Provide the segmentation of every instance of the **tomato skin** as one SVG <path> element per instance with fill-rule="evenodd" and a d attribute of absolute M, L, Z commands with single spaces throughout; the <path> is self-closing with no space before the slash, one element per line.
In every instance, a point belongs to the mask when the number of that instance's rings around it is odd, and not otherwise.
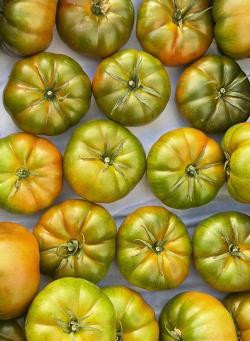
<path fill-rule="evenodd" d="M 115 320 L 116 318 L 114 308 L 108 297 L 103 293 L 101 289 L 96 286 L 92 283 L 82 279 L 69 277 L 67 278 L 59 279 L 51 283 L 40 292 L 33 301 L 28 312 L 25 326 L 27 341 L 35 341 L 40 340 L 53 341 L 57 340 L 64 341 L 70 341 L 74 338 L 83 341 L 87 340 L 96 341 L 108 341 L 115 340 Z"/>
<path fill-rule="evenodd" d="M 114 257 L 116 245 L 116 226 L 112 217 L 106 209 L 101 206 L 82 200 L 67 200 L 58 205 L 52 207 L 44 213 L 35 227 L 33 232 L 39 244 L 41 259 L 41 266 L 42 272 L 55 278 L 68 277 L 76 277 L 83 278 L 95 283 L 99 281 L 105 276 Z"/>
<path fill-rule="evenodd" d="M 248 32 L 250 31 L 250 4 L 248 0 L 240 0 L 236 1 L 232 0 L 215 0 L 213 3 L 213 16 L 215 23 L 215 36 L 216 42 L 218 46 L 222 53 L 230 57 L 235 59 L 246 58 L 250 58 L 250 40 Z"/>
<path fill-rule="evenodd" d="M 49 53 L 42 53 L 32 57 L 21 60 L 16 63 L 11 72 L 8 83 L 4 89 L 3 100 L 5 108 L 19 127 L 26 132 L 35 134 L 50 135 L 57 135 L 62 133 L 72 126 L 78 123 L 82 117 L 86 114 L 90 106 L 91 92 L 91 85 L 88 77 L 77 62 L 65 55 Z"/>
<path fill-rule="evenodd" d="M 25 214 L 32 214 L 50 205 L 60 193 L 62 188 L 62 157 L 58 149 L 48 140 L 24 133 L 12 134 L 0 139 L 0 206 L 10 212 Z"/>
<path fill-rule="evenodd" d="M 247 120 L 250 113 L 250 83 L 246 75 L 235 61 L 223 56 L 211 55 L 202 58 L 194 63 L 184 71 L 179 80 L 176 91 L 176 102 L 179 110 L 184 117 L 196 128 L 208 133 L 215 133 L 224 131 L 234 124 Z"/>
<path fill-rule="evenodd" d="M 170 97 L 170 83 L 168 74 L 159 60 L 158 60 L 146 52 L 129 49 L 117 53 L 101 62 L 96 71 L 93 81 L 93 92 L 97 103 L 101 111 L 109 118 L 123 125 L 134 126 L 138 126 L 146 124 L 157 118 L 164 109 Z"/>
<path fill-rule="evenodd" d="M 160 320 L 160 341 L 167 341 L 177 340 L 190 341 L 195 341 L 199 340 L 206 341 L 210 341 L 214 340 L 221 341 L 237 341 L 236 333 L 233 321 L 230 315 L 221 302 L 212 296 L 199 292 L 184 292 L 171 299 L 164 307 L 161 313 Z"/>
<path fill-rule="evenodd" d="M 203 205 L 214 199 L 225 180 L 224 163 L 224 157 L 221 149 L 217 142 L 207 136 L 199 130 L 192 128 L 180 128 L 168 132 L 161 136 L 159 140 L 152 146 L 147 159 L 147 178 L 152 190 L 157 197 L 166 205 L 173 208 L 184 209 Z"/>
<path fill-rule="evenodd" d="M 40 279 L 39 262 L 40 258 L 38 245 L 36 240 L 32 234 L 24 227 L 18 224 L 6 222 L 0 222 L 0 267 L 1 271 L 0 276 L 0 320 L 6 320 L 18 317 L 24 313 L 38 289 Z"/>
<path fill-rule="evenodd" d="M 196 268 L 205 281 L 215 289 L 224 292 L 238 292 L 250 290 L 250 261 L 248 255 L 250 251 L 250 243 L 249 239 L 250 231 L 250 217 L 244 214 L 237 212 L 224 212 L 216 214 L 201 222 L 198 226 L 193 237 L 193 251 L 194 261 Z"/>
<path fill-rule="evenodd" d="M 25 341 L 25 337 L 24 333 L 22 329 L 19 325 L 15 320 L 10 320 L 6 321 L 0 321 L 0 339 L 3 341 Z"/>
<path fill-rule="evenodd" d="M 117 260 L 119 268 L 124 277 L 133 285 L 149 290 L 161 290 L 174 288 L 180 285 L 185 279 L 189 272 L 191 249 L 191 245 L 186 228 L 182 221 L 176 216 L 162 207 L 158 206 L 146 206 L 136 210 L 125 219 L 118 231 L 117 246 Z"/>
<path fill-rule="evenodd" d="M 87 54 L 96 57 L 106 57 L 111 55 L 120 49 L 129 39 L 134 23 L 134 8 L 131 0 L 89 0 L 85 1 L 79 0 L 75 0 L 74 3 L 70 0 L 59 0 L 57 16 L 57 28 L 60 35 L 64 42 L 74 50 L 78 52 Z"/>
<path fill-rule="evenodd" d="M 159 328 L 156 319 L 154 311 L 144 300 L 140 294 L 126 287 L 122 286 L 112 286 L 103 288 L 103 292 L 108 296 L 112 303 L 115 309 L 116 313 L 116 324 L 117 332 L 116 336 L 117 340 L 130 341 L 158 341 L 159 333 Z"/>
<path fill-rule="evenodd" d="M 45 50 L 51 43 L 53 36 L 53 30 L 55 22 L 57 0 L 25 0 L 27 1 L 19 0 L 2 0 L 0 6 L 0 47 L 21 56 L 30 56 Z"/>
<path fill-rule="evenodd" d="M 113 202 L 123 197 L 129 193 L 141 179 L 145 171 L 145 166 L 146 162 L 145 153 L 140 142 L 130 131 L 114 122 L 109 120 L 93 120 L 85 123 L 75 130 L 67 146 L 64 156 L 64 166 L 65 176 L 72 188 L 81 196 L 91 201 L 98 202 Z"/>
<path fill-rule="evenodd" d="M 238 339 L 241 341 L 248 341 L 250 338 L 250 292 L 246 292 L 244 293 L 236 293 L 228 295 L 223 301 L 225 306 L 229 311 L 234 319 L 237 332 Z"/>
<path fill-rule="evenodd" d="M 139 10 L 137 22 L 137 36 L 142 46 L 145 50 L 158 58 L 165 64 L 171 66 L 183 65 L 189 63 L 202 56 L 211 44 L 213 37 L 213 25 L 211 12 L 208 0 L 198 0 L 190 4 L 189 0 L 178 1 L 166 0 L 143 0 Z M 188 13 L 184 14 L 188 8 Z"/>

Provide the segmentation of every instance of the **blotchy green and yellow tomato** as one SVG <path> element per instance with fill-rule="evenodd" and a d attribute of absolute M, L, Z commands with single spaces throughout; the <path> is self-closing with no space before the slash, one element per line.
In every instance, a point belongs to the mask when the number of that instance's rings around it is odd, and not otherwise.
<path fill-rule="evenodd" d="M 136 126 L 147 124 L 157 118 L 164 109 L 170 97 L 170 84 L 169 77 L 161 62 L 146 52 L 130 49 L 117 53 L 101 62 L 96 71 L 93 81 L 93 92 L 97 103 L 102 112 L 111 119 L 123 125 Z"/>
<path fill-rule="evenodd" d="M 196 128 L 209 133 L 222 132 L 235 124 L 246 120 L 250 114 L 250 83 L 246 74 L 241 69 L 239 65 L 233 60 L 224 56 L 210 55 L 200 59 L 193 64 L 184 71 L 179 80 L 176 91 L 176 102 L 179 110 L 184 117 Z"/>
<path fill-rule="evenodd" d="M 59 279 L 51 283 L 40 292 L 33 301 L 28 312 L 25 329 L 26 331 L 27 341 L 36 341 L 40 340 L 53 341 L 57 340 L 64 341 L 73 341 L 71 340 L 85 341 L 89 340 L 94 341 L 111 341 L 115 340 L 116 328 L 116 317 L 114 308 L 108 297 L 94 284 L 82 279 L 69 277 L 67 278 Z"/>
<path fill-rule="evenodd" d="M 215 38 L 218 46 L 222 53 L 227 55 L 235 59 L 246 58 L 250 58 L 250 38 L 249 34 L 250 28 L 250 4 L 249 0 L 213 0 L 213 16 L 215 23 Z"/>
<path fill-rule="evenodd" d="M 65 55 L 49 53 L 42 53 L 31 57 L 18 61 L 13 68 L 9 77 L 9 80 L 4 90 L 3 98 L 4 106 L 19 127 L 23 130 L 29 133 L 47 135 L 57 135 L 62 133 L 72 126 L 78 123 L 82 117 L 86 114 L 90 106 L 91 92 L 91 85 L 88 77 L 77 62 Z"/>
<path fill-rule="evenodd" d="M 37 242 L 34 236 L 24 227 L 18 224 L 6 222 L 1 222 L 0 225 L 0 320 L 8 320 L 19 316 L 24 313 L 37 291 L 40 282 L 39 259 L 39 250 Z M 0 325 L 0 336 L 1 334 L 1 327 Z M 4 326 L 2 330 L 6 330 Z"/>
<path fill-rule="evenodd" d="M 228 295 L 224 300 L 224 304 L 231 314 L 234 320 L 236 328 L 238 339 L 240 341 L 249 341 L 250 339 L 250 292 L 246 292 L 244 293 L 236 293 Z"/>
<path fill-rule="evenodd" d="M 122 286 L 109 286 L 111 287 L 106 287 L 102 290 L 110 299 L 115 309 L 116 315 L 116 341 L 158 341 L 159 333 L 159 328 L 156 319 L 154 311 L 145 301 L 140 294 L 126 287 Z"/>
<path fill-rule="evenodd" d="M 174 297 L 165 305 L 161 313 L 160 320 L 160 341 L 202 341 L 237 341 L 237 338 L 233 320 L 228 312 L 220 301 L 209 295 L 204 293 L 193 291 L 182 293 Z"/>
<path fill-rule="evenodd" d="M 58 149 L 50 142 L 46 139 L 37 137 L 26 133 L 15 133 L 0 139 L 0 206 L 10 212 L 26 214 L 32 214 L 52 204 L 52 203 L 60 193 L 62 188 L 62 157 Z"/>
<path fill-rule="evenodd" d="M 60 35 L 64 42 L 71 47 L 75 51 L 97 57 L 106 57 L 111 55 L 121 48 L 129 39 L 134 22 L 134 7 L 130 0 L 71 0 L 59 0 L 57 18 L 57 28 Z"/>
<path fill-rule="evenodd" d="M 53 37 L 53 30 L 55 22 L 57 0 L 0 0 L 0 47 L 21 56 L 29 56 L 40 52 L 46 49 L 49 45 Z"/>
<path fill-rule="evenodd" d="M 213 24 L 211 10 L 208 0 L 198 0 L 194 1 L 186 0 L 143 0 L 139 10 L 137 22 L 137 36 L 142 46 L 145 50 L 158 58 L 166 65 L 175 66 L 181 65 L 189 63 L 202 56 L 211 44 L 213 37 Z"/>
<path fill-rule="evenodd" d="M 164 134 L 152 147 L 149 153 L 147 161 L 147 175 L 149 183 L 155 195 L 164 203 L 168 206 L 175 208 L 184 209 L 203 205 L 213 200 L 219 190 L 225 181 L 224 162 L 224 155 L 218 143 L 197 129 L 189 128 L 178 128 Z"/>
<path fill-rule="evenodd" d="M 69 183 L 77 194 L 91 201 L 98 202 L 112 202 L 122 198 L 130 192 L 140 180 L 144 174 L 146 161 L 144 151 L 140 142 L 129 130 L 110 120 L 93 120 L 85 123 L 75 130 L 67 146 L 64 156 L 64 166 L 65 176 Z"/>
<path fill-rule="evenodd" d="M 0 321 L 0 337 L 1 341 L 25 341 L 25 336 L 23 330 L 18 323 L 14 320 L 8 320 L 6 321 Z"/>
<path fill-rule="evenodd" d="M 162 207 L 158 206 L 146 206 L 136 210 L 125 219 L 118 231 L 117 248 L 117 260 L 119 268 L 124 277 L 133 285 L 149 290 L 161 290 L 174 288 L 180 285 L 185 279 L 189 272 L 191 249 L 191 245 L 187 231 L 185 226 L 179 218 Z"/>
<path fill-rule="evenodd" d="M 44 213 L 35 227 L 33 232 L 39 244 L 41 259 L 41 266 L 42 272 L 56 278 L 65 277 L 78 277 L 86 279 L 92 282 L 98 282 L 105 276 L 109 268 L 111 262 L 115 254 L 116 244 L 116 226 L 112 217 L 106 209 L 99 205 L 87 201 L 79 200 L 67 200 L 58 205 L 52 207 Z"/>
<path fill-rule="evenodd" d="M 237 212 L 224 212 L 216 214 L 201 222 L 198 226 L 194 234 L 193 241 L 193 255 L 196 268 L 206 282 L 217 290 L 224 292 L 238 292 L 250 290 L 250 216 Z"/>

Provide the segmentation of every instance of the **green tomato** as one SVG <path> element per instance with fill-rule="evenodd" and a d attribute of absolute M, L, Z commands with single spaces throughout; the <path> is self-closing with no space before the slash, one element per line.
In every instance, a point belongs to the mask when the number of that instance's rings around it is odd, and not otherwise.
<path fill-rule="evenodd" d="M 43 272 L 56 278 L 65 277 L 78 277 L 86 279 L 93 282 L 98 282 L 105 276 L 109 268 L 111 262 L 115 254 L 116 242 L 116 226 L 114 220 L 107 210 L 100 206 L 83 200 L 68 200 L 51 208 L 44 213 L 35 227 L 33 232 L 39 244 L 41 259 L 41 268 Z"/>
<path fill-rule="evenodd" d="M 119 52 L 101 62 L 96 71 L 93 81 L 93 92 L 97 103 L 102 112 L 111 119 L 123 125 L 134 126 L 142 125 L 150 122 L 157 118 L 164 109 L 170 97 L 170 83 L 168 74 L 159 60 L 147 53 L 142 51 L 138 51 L 130 49 Z"/>
<path fill-rule="evenodd" d="M 91 201 L 102 202 L 112 202 L 122 198 L 130 192 L 140 180 L 144 174 L 146 161 L 143 147 L 139 141 L 130 131 L 114 122 L 109 120 L 93 120 L 82 124 L 73 134 L 69 142 L 64 155 L 64 169 L 66 178 L 77 194 Z"/>
<path fill-rule="evenodd" d="M 57 28 L 60 35 L 64 42 L 71 47 L 75 51 L 97 57 L 106 57 L 113 54 L 123 46 L 129 39 L 134 23 L 134 8 L 131 0 L 88 0 L 84 1 L 80 0 L 59 0 L 57 19 Z"/>
<path fill-rule="evenodd" d="M 163 308 L 160 318 L 160 340 L 164 341 L 237 341 L 237 338 L 234 323 L 230 315 L 221 302 L 215 298 L 207 294 L 193 291 L 194 292 L 185 292 L 178 295 L 171 299 Z"/>
<path fill-rule="evenodd" d="M 184 209 L 203 205 L 214 199 L 225 180 L 224 163 L 224 157 L 221 149 L 217 142 L 207 136 L 199 130 L 191 128 L 181 128 L 167 132 L 151 147 L 147 161 L 147 175 L 149 183 L 155 195 L 164 203 L 168 206 L 175 208 Z"/>
<path fill-rule="evenodd" d="M 191 249 L 191 245 L 186 227 L 179 218 L 162 207 L 158 206 L 148 206 L 139 208 L 127 217 L 122 224 L 118 232 L 117 247 L 117 260 L 119 268 L 124 277 L 133 285 L 149 290 L 161 290 L 174 288 L 180 285 L 185 279 L 189 272 Z"/>
<path fill-rule="evenodd" d="M 0 340 L 3 341 L 25 341 L 25 336 L 23 330 L 18 323 L 14 320 L 10 320 L 8 321 L 0 321 Z"/>
<path fill-rule="evenodd" d="M 178 108 L 182 115 L 189 120 L 192 126 L 205 132 L 212 133 L 224 131 L 234 124 L 247 120 L 250 113 L 250 83 L 247 76 L 236 62 L 226 57 L 213 55 L 204 57 L 193 64 L 184 71 L 179 80 L 176 91 L 176 100 Z"/>
<path fill-rule="evenodd" d="M 10 75 L 8 84 L 5 88 L 3 96 L 4 106 L 19 127 L 24 131 L 35 134 L 52 135 L 57 135 L 62 133 L 72 126 L 78 123 L 82 117 L 86 114 L 90 106 L 91 92 L 91 85 L 88 77 L 82 69 L 80 65 L 70 57 L 64 55 L 48 53 L 42 53 L 35 56 L 17 62 Z"/>
<path fill-rule="evenodd" d="M 238 292 L 250 290 L 250 228 L 250 217 L 244 214 L 236 212 L 224 212 L 216 214 L 201 222 L 197 228 L 193 237 L 193 255 L 196 268 L 206 282 L 217 290 L 224 292 Z"/>
<path fill-rule="evenodd" d="M 110 299 L 115 309 L 116 313 L 116 341 L 158 341 L 159 333 L 159 329 L 158 324 L 156 320 L 154 311 L 144 300 L 141 295 L 134 291 L 122 286 L 112 286 L 110 287 L 105 287 L 103 291 Z"/>
<path fill-rule="evenodd" d="M 108 341 L 115 340 L 115 332 L 116 328 L 115 321 L 115 312 L 112 304 L 108 298 L 98 287 L 91 283 L 82 279 L 74 278 L 69 277 L 57 280 L 51 283 L 38 294 L 32 303 L 28 312 L 25 329 L 26 331 L 27 341 L 36 341 L 40 340 L 53 341 L 73 341 L 71 340 L 84 341 L 88 340 L 95 341 Z"/>

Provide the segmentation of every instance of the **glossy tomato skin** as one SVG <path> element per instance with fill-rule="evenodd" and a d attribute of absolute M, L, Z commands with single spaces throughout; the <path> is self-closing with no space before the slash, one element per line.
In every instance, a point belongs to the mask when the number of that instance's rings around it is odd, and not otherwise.
<path fill-rule="evenodd" d="M 199 130 L 191 128 L 180 128 L 168 132 L 161 137 L 152 147 L 148 155 L 147 162 L 147 177 L 152 190 L 159 199 L 168 206 L 173 208 L 184 209 L 203 205 L 214 199 L 225 180 L 224 163 L 224 157 L 221 149 L 217 142 L 210 138 Z"/>
<path fill-rule="evenodd" d="M 134 22 L 134 8 L 131 0 L 89 0 L 85 1 L 79 0 L 72 2 L 72 0 L 59 0 L 57 18 L 57 28 L 60 35 L 64 42 L 77 52 L 84 53 L 96 57 L 106 57 L 111 55 L 121 48 L 129 39 Z"/>
<path fill-rule="evenodd" d="M 88 77 L 77 62 L 65 55 L 49 53 L 42 53 L 32 57 L 21 60 L 16 63 L 11 72 L 8 83 L 5 88 L 3 97 L 4 105 L 6 109 L 20 128 L 26 132 L 45 135 L 57 135 L 62 133 L 72 126 L 78 123 L 82 117 L 86 114 L 90 106 L 91 92 L 91 85 Z"/>
<path fill-rule="evenodd" d="M 227 187 L 230 194 L 235 200 L 240 202 L 250 204 L 250 191 L 249 193 L 250 180 L 250 123 L 246 122 L 235 125 L 228 129 L 222 140 L 222 146 L 227 160 L 225 164 L 225 168 L 227 173 Z"/>
<path fill-rule="evenodd" d="M 117 248 L 117 260 L 119 268 L 124 277 L 133 285 L 149 290 L 161 290 L 174 288 L 180 285 L 185 279 L 189 272 L 191 249 L 191 245 L 187 231 L 185 226 L 179 218 L 162 207 L 158 206 L 146 206 L 136 210 L 125 219 L 118 231 Z"/>
<path fill-rule="evenodd" d="M 184 117 L 196 128 L 208 133 L 212 133 L 223 132 L 233 125 L 240 122 L 247 120 L 250 113 L 250 83 L 246 74 L 241 69 L 239 65 L 233 60 L 224 56 L 210 55 L 202 58 L 194 63 L 184 71 L 179 80 L 176 91 L 176 102 L 179 110 Z"/>
<path fill-rule="evenodd" d="M 241 341 L 248 341 L 250 338 L 250 292 L 246 292 L 244 293 L 236 293 L 228 295 L 224 300 L 224 304 L 231 314 L 234 320 L 237 332 L 238 339 Z"/>
<path fill-rule="evenodd" d="M 250 38 L 248 33 L 250 30 L 250 4 L 248 0 L 240 0 L 236 1 L 232 0 L 215 0 L 213 3 L 213 16 L 215 23 L 215 38 L 218 46 L 222 53 L 227 55 L 235 59 L 246 58 L 250 58 Z"/>
<path fill-rule="evenodd" d="M 205 281 L 215 289 L 224 292 L 238 292 L 250 290 L 250 258 L 249 260 L 250 244 L 249 238 L 250 232 L 250 217 L 244 214 L 236 212 L 222 212 L 214 215 L 200 223 L 197 228 L 193 237 L 193 255 L 196 268 Z"/>
<path fill-rule="evenodd" d="M 9 320 L 7 321 L 0 321 L 0 339 L 3 341 L 25 341 L 25 336 L 23 331 L 19 324 L 14 320 Z"/>
<path fill-rule="evenodd" d="M 25 326 L 27 341 L 35 341 L 40 340 L 53 341 L 57 340 L 64 341 L 70 341 L 74 339 L 85 341 L 85 340 L 98 341 L 108 341 L 115 340 L 115 312 L 111 302 L 107 296 L 98 287 L 91 283 L 82 279 L 69 277 L 67 278 L 59 279 L 51 283 L 38 294 L 32 303 L 28 313 Z"/>
<path fill-rule="evenodd" d="M 12 134 L 0 139 L 0 206 L 10 212 L 25 214 L 31 214 L 50 205 L 60 193 L 62 188 L 62 157 L 58 149 L 48 140 L 24 133 Z"/>
<path fill-rule="evenodd" d="M 145 158 L 145 153 L 140 142 L 130 131 L 114 122 L 109 120 L 93 120 L 85 123 L 75 130 L 67 146 L 64 156 L 64 166 L 65 176 L 72 188 L 81 196 L 91 201 L 98 202 L 112 202 L 123 197 L 131 191 L 140 180 L 144 174 L 146 161 Z"/>
<path fill-rule="evenodd" d="M 213 25 L 211 11 L 208 0 L 199 0 L 191 2 L 188 0 L 179 1 L 165 0 L 143 0 L 139 10 L 137 22 L 137 36 L 142 46 L 145 50 L 158 58 L 165 64 L 171 66 L 183 65 L 189 63 L 202 56 L 211 44 L 213 37 Z"/>
<path fill-rule="evenodd" d="M 40 280 L 39 261 L 39 250 L 37 242 L 33 235 L 24 227 L 18 224 L 6 222 L 0 222 L 0 267 L 1 271 L 0 276 L 0 320 L 8 320 L 19 316 L 24 313 L 38 289 Z"/>
<path fill-rule="evenodd" d="M 19 0 L 1 0 L 0 5 L 0 47 L 21 56 L 29 56 L 40 52 L 46 49 L 50 44 L 53 37 L 53 30 L 55 22 L 57 0 L 25 0 L 27 1 Z"/>
<path fill-rule="evenodd" d="M 199 340 L 210 341 L 237 341 L 236 333 L 233 321 L 230 315 L 221 302 L 209 295 L 201 292 L 190 291 L 179 294 L 170 300 L 164 307 L 161 313 L 160 320 L 160 341 L 167 341 L 177 340 L 190 341 L 195 341 Z"/>
<path fill-rule="evenodd" d="M 111 287 L 106 287 L 102 290 L 110 299 L 115 309 L 116 313 L 116 340 L 131 341 L 158 341 L 159 333 L 159 328 L 156 319 L 154 311 L 144 300 L 141 295 L 134 291 L 126 287 L 122 286 L 109 286 Z"/>
<path fill-rule="evenodd" d="M 82 200 L 67 200 L 58 205 L 52 207 L 44 213 L 35 227 L 33 232 L 39 244 L 41 259 L 41 266 L 42 272 L 55 278 L 66 277 L 78 277 L 86 279 L 92 282 L 98 282 L 105 276 L 109 268 L 111 262 L 115 254 L 116 242 L 116 226 L 112 217 L 106 209 L 101 206 Z"/>
<path fill-rule="evenodd" d="M 101 62 L 96 71 L 93 81 L 93 92 L 97 103 L 101 111 L 111 119 L 123 125 L 134 126 L 138 126 L 146 124 L 157 118 L 164 109 L 170 97 L 170 84 L 169 77 L 161 62 L 146 52 L 129 49 L 117 53 Z"/>

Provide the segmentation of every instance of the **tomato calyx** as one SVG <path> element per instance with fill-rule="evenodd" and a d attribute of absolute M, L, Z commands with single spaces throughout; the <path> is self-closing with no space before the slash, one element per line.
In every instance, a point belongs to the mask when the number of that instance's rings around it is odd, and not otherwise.
<path fill-rule="evenodd" d="M 91 10 L 94 15 L 98 16 L 105 15 L 108 11 L 110 6 L 108 0 L 93 0 L 91 6 Z"/>
<path fill-rule="evenodd" d="M 75 256 L 79 253 L 82 248 L 82 243 L 79 242 L 81 241 L 74 239 L 70 240 L 67 243 L 63 244 L 62 244 L 56 248 L 56 252 L 59 257 L 63 258 L 67 258 L 71 256 Z"/>
<path fill-rule="evenodd" d="M 16 175 L 18 178 L 15 184 L 16 189 L 17 191 L 20 187 L 21 181 L 26 179 L 30 176 L 30 172 L 27 168 L 23 167 L 21 167 L 16 171 Z"/>
<path fill-rule="evenodd" d="M 226 160 L 224 164 L 224 169 L 226 173 L 226 175 L 227 181 L 230 177 L 230 155 L 226 152 L 224 152 L 224 153 Z"/>
<path fill-rule="evenodd" d="M 240 257 L 241 250 L 240 249 L 236 244 L 232 243 L 229 245 L 229 252 L 232 256 L 236 257 Z"/>
<path fill-rule="evenodd" d="M 183 339 L 182 335 L 181 330 L 175 327 L 173 330 L 171 330 L 168 328 L 167 327 L 165 323 L 165 329 L 168 335 L 171 337 L 176 341 L 183 341 Z"/>
<path fill-rule="evenodd" d="M 47 100 L 52 101 L 55 99 L 56 95 L 56 91 L 52 88 L 48 88 L 45 90 L 45 94 L 44 95 Z"/>
<path fill-rule="evenodd" d="M 147 240 L 138 239 L 134 240 L 142 244 L 150 250 L 157 254 L 157 255 L 161 254 L 164 250 L 164 247 L 167 241 L 166 239 L 160 241 L 156 240 L 155 236 L 149 230 L 146 226 L 142 225 L 141 225 L 150 241 L 150 242 L 145 241 Z"/>
<path fill-rule="evenodd" d="M 185 170 L 186 175 L 191 176 L 189 177 L 193 177 L 197 176 L 199 171 L 198 170 L 194 165 L 191 164 L 187 166 Z"/>
<path fill-rule="evenodd" d="M 116 333 L 116 341 L 123 341 L 123 330 L 121 321 L 119 321 L 119 325 L 117 326 Z"/>

